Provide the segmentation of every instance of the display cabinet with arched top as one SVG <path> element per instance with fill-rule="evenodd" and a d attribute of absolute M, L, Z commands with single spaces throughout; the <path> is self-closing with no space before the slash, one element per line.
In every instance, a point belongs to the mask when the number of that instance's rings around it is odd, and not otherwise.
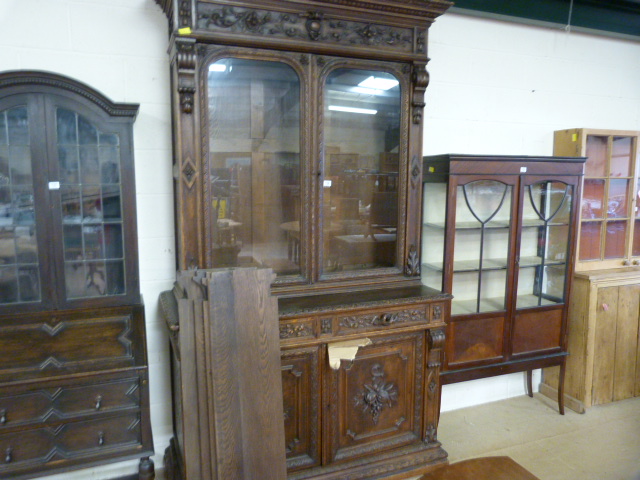
<path fill-rule="evenodd" d="M 132 129 L 138 105 L 114 103 L 95 90 L 75 80 L 48 72 L 18 71 L 0 73 L 0 453 L 0 478 L 32 478 L 98 464 L 140 458 L 140 479 L 154 479 L 153 464 L 148 457 L 153 454 L 149 407 L 149 393 L 144 312 L 139 286 Z"/>
<path fill-rule="evenodd" d="M 584 158 L 453 155 L 424 157 L 422 278 L 426 285 L 452 293 L 451 314 L 447 327 L 445 357 L 441 379 L 445 384 L 522 371 L 528 372 L 528 391 L 532 395 L 531 370 L 549 366 L 561 366 L 559 406 L 563 413 L 562 380 L 567 353 L 566 339 L 568 302 L 575 256 L 576 230 Z"/>

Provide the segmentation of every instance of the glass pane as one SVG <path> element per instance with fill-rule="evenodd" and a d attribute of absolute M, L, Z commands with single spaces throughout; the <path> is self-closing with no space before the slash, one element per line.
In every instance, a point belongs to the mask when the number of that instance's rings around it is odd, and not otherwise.
<path fill-rule="evenodd" d="M 4 146 L 8 145 L 8 141 L 7 120 L 6 111 L 2 111 L 4 112 L 0 112 L 0 146 Z"/>
<path fill-rule="evenodd" d="M 59 108 L 56 112 L 58 139 L 59 166 L 61 173 L 61 192 L 66 291 L 68 298 L 73 299 L 126 293 L 123 256 L 122 208 L 121 204 L 119 140 L 116 134 L 102 132 L 86 118 L 70 110 Z M 115 267 L 105 259 L 119 259 Z"/>
<path fill-rule="evenodd" d="M 76 146 L 78 145 L 77 118 L 76 113 L 69 110 L 58 108 L 56 114 L 57 138 L 58 145 L 71 145 Z"/>
<path fill-rule="evenodd" d="M 292 68 L 282 63 L 228 58 L 216 62 L 209 67 L 208 85 L 210 172 L 209 186 L 212 216 L 212 259 L 215 267 L 259 264 L 271 267 L 278 275 L 299 274 L 304 260 L 301 247 L 301 219 L 302 201 L 300 187 L 300 80 Z"/>
<path fill-rule="evenodd" d="M 444 256 L 447 183 L 425 183 L 423 189 L 423 219 L 421 259 L 422 263 L 421 269 L 422 283 L 437 290 L 443 290 L 443 268 Z"/>
<path fill-rule="evenodd" d="M 98 144 L 98 132 L 96 128 L 82 116 L 78 116 L 78 143 L 81 145 L 94 145 L 94 146 Z"/>
<path fill-rule="evenodd" d="M 30 147 L 26 146 L 9 146 L 10 172 L 11 183 L 14 185 L 26 185 L 30 186 L 33 185 Z"/>
<path fill-rule="evenodd" d="M 607 172 L 607 157 L 608 137 L 604 136 L 600 136 L 588 135 L 586 143 L 586 156 L 588 157 L 585 166 L 585 177 L 605 177 Z"/>
<path fill-rule="evenodd" d="M 16 146 L 25 146 L 30 144 L 28 115 L 26 106 L 21 106 L 5 111 L 7 121 L 9 145 Z"/>
<path fill-rule="evenodd" d="M 119 185 L 102 186 L 102 207 L 104 220 L 118 220 L 122 218 L 121 205 L 121 194 Z"/>
<path fill-rule="evenodd" d="M 632 137 L 613 137 L 612 144 L 612 149 L 610 171 L 610 177 L 627 177 L 631 176 L 632 168 L 632 156 L 633 148 Z"/>
<path fill-rule="evenodd" d="M 0 304 L 13 303 L 38 302 L 41 297 L 36 227 L 31 155 L 29 144 L 29 127 L 27 107 L 22 106 L 0 112 L 0 153 Z"/>
<path fill-rule="evenodd" d="M 629 181 L 620 179 L 611 179 L 609 185 L 608 207 L 607 214 L 608 218 L 621 218 L 628 217 L 628 213 L 627 198 Z"/>
<path fill-rule="evenodd" d="M 633 248 L 632 255 L 635 256 L 640 256 L 640 220 L 636 219 L 634 222 L 633 244 Z"/>
<path fill-rule="evenodd" d="M 78 184 L 80 181 L 79 175 L 80 175 L 78 147 L 74 146 L 60 146 L 58 149 L 58 154 L 59 170 L 61 177 L 61 183 L 68 184 Z"/>
<path fill-rule="evenodd" d="M 105 249 L 105 259 L 123 259 L 123 238 L 122 225 L 118 223 L 112 223 L 114 224 L 104 223 Z"/>
<path fill-rule="evenodd" d="M 79 148 L 79 158 L 81 167 L 82 185 L 95 185 L 100 184 L 100 168 L 98 156 L 98 148 L 90 146 L 83 146 Z"/>
<path fill-rule="evenodd" d="M 580 260 L 595 260 L 600 259 L 601 236 L 602 222 L 581 222 L 581 229 L 579 241 L 579 256 Z"/>
<path fill-rule="evenodd" d="M 518 264 L 518 286 L 516 306 L 519 309 L 564 302 L 564 276 L 566 271 L 569 245 L 569 228 L 573 197 L 573 187 L 562 182 L 542 181 L 525 187 L 523 211 L 523 223 Z"/>
<path fill-rule="evenodd" d="M 581 208 L 581 214 L 583 219 L 598 219 L 603 218 L 603 208 L 604 198 L 605 180 L 596 180 L 584 179 L 582 203 Z"/>
<path fill-rule="evenodd" d="M 99 150 L 100 165 L 101 179 L 101 183 L 106 184 L 115 184 L 120 182 L 119 163 L 120 163 L 119 154 L 119 150 L 117 147 L 109 146 L 101 146 Z"/>
<path fill-rule="evenodd" d="M 333 71 L 327 78 L 324 90 L 324 117 L 323 122 L 324 150 L 323 215 L 322 221 L 324 260 L 323 270 L 356 270 L 395 266 L 396 262 L 396 240 L 398 205 L 398 169 L 400 137 L 400 89 L 398 80 L 392 75 L 384 72 L 345 68 Z"/>
<path fill-rule="evenodd" d="M 453 285 L 454 295 L 452 311 L 460 313 L 469 313 L 505 310 L 506 287 L 510 231 L 510 218 L 512 187 L 500 182 L 482 180 L 457 187 L 456 220 Z"/>
<path fill-rule="evenodd" d="M 623 258 L 625 255 L 625 250 L 627 231 L 627 220 L 623 221 L 613 221 L 607 222 L 606 227 L 605 248 L 604 257 L 605 259 L 618 258 Z"/>

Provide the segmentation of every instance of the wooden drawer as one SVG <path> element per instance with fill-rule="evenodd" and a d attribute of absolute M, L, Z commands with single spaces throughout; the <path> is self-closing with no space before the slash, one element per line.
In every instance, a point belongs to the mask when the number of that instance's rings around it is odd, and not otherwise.
<path fill-rule="evenodd" d="M 350 335 L 369 332 L 379 330 L 383 330 L 399 328 L 421 324 L 425 325 L 430 322 L 429 309 L 422 305 L 414 308 L 398 310 L 385 309 L 381 309 L 359 312 L 354 312 L 353 314 L 341 315 L 336 318 L 334 331 L 336 336 Z"/>
<path fill-rule="evenodd" d="M 141 446 L 140 414 L 135 413 L 125 415 L 63 424 L 55 426 L 38 428 L 26 431 L 0 434 L 0 479 L 3 473 L 12 472 L 18 473 L 52 462 L 71 461 L 75 459 L 93 457 L 97 459 L 103 456 L 111 455 L 125 449 L 129 450 L 134 447 Z"/>
<path fill-rule="evenodd" d="M 143 334 L 140 330 L 144 325 L 142 309 L 126 307 L 90 311 L 50 313 L 27 316 L 19 322 L 4 322 L 0 329 L 0 381 L 12 381 L 72 373 L 87 372 L 103 369 L 130 367 L 144 364 L 144 354 L 139 339 Z M 34 345 L 38 348 L 25 348 L 25 345 Z"/>
<path fill-rule="evenodd" d="M 84 416 L 127 409 L 137 409 L 140 405 L 140 380 L 138 376 L 91 384 L 52 386 L 48 383 L 39 382 L 25 387 L 23 391 L 17 390 L 5 395 L 0 390 L 0 431 L 15 427 L 40 423 L 50 423 L 73 417 Z"/>

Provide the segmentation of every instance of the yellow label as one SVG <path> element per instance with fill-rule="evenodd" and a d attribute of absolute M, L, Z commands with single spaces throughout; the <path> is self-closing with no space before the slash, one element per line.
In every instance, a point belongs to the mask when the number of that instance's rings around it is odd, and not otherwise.
<path fill-rule="evenodd" d="M 178 29 L 178 33 L 181 35 L 189 35 L 193 32 L 192 31 L 190 27 L 186 27 Z"/>
<path fill-rule="evenodd" d="M 435 168 L 432 166 L 431 165 L 428 169 L 430 173 L 434 173 L 435 172 Z"/>
<path fill-rule="evenodd" d="M 573 142 L 577 142 L 578 138 L 578 134 L 577 133 L 573 133 L 572 136 L 572 140 Z"/>

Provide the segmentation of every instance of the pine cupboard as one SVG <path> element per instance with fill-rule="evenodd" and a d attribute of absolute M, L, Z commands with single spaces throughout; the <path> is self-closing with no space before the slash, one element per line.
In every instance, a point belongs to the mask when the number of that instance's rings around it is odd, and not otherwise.
<path fill-rule="evenodd" d="M 443 0 L 288 0 L 234 1 L 156 0 L 169 17 L 173 92 L 177 253 L 179 269 L 221 269 L 270 268 L 275 275 L 270 291 L 277 297 L 282 386 L 283 406 L 284 438 L 271 440 L 283 444 L 287 473 L 289 479 L 397 478 L 423 473 L 446 461 L 446 454 L 437 440 L 440 359 L 450 295 L 420 284 L 420 217 L 424 94 L 429 78 L 426 70 L 428 26 L 452 4 Z M 201 466 L 212 474 L 196 479 L 185 470 L 185 458 L 194 439 L 177 431 L 169 453 L 171 478 L 191 480 L 217 479 L 213 462 L 203 458 Z M 175 425 L 185 418 L 179 402 L 186 384 L 177 380 L 174 372 Z M 169 327 L 178 337 L 189 320 L 179 316 Z"/>
<path fill-rule="evenodd" d="M 581 414 L 589 407 L 633 397 L 640 396 L 640 351 L 639 347 L 640 287 L 640 270 L 637 266 L 623 270 L 599 270 L 576 273 L 569 311 L 571 322 L 568 347 L 571 354 L 567 362 L 567 380 L 565 386 L 565 396 L 568 406 Z M 557 392 L 558 376 L 556 369 L 545 369 L 540 391 L 551 397 Z"/>
<path fill-rule="evenodd" d="M 575 278 L 575 290 L 570 299 L 568 341 L 570 356 L 567 363 L 566 400 L 569 407 L 581 413 L 591 406 L 640 395 L 638 359 L 638 327 L 640 280 L 637 266 L 640 260 L 640 215 L 638 211 L 638 146 L 639 132 L 591 129 L 569 129 L 555 132 L 554 148 L 556 153 L 586 156 L 584 187 L 580 211 L 581 215 Z M 554 369 L 544 369 L 540 391 L 554 397 L 558 390 L 558 372 Z"/>
<path fill-rule="evenodd" d="M 451 314 L 448 320 L 441 382 L 445 384 L 522 371 L 528 372 L 528 394 L 532 395 L 531 370 L 554 365 L 560 366 L 559 387 L 561 392 L 566 358 L 567 304 L 572 279 L 577 209 L 585 158 L 459 155 L 424 157 L 422 278 L 425 285 L 452 293 Z M 564 411 L 562 394 L 558 396 L 560 414 Z"/>

